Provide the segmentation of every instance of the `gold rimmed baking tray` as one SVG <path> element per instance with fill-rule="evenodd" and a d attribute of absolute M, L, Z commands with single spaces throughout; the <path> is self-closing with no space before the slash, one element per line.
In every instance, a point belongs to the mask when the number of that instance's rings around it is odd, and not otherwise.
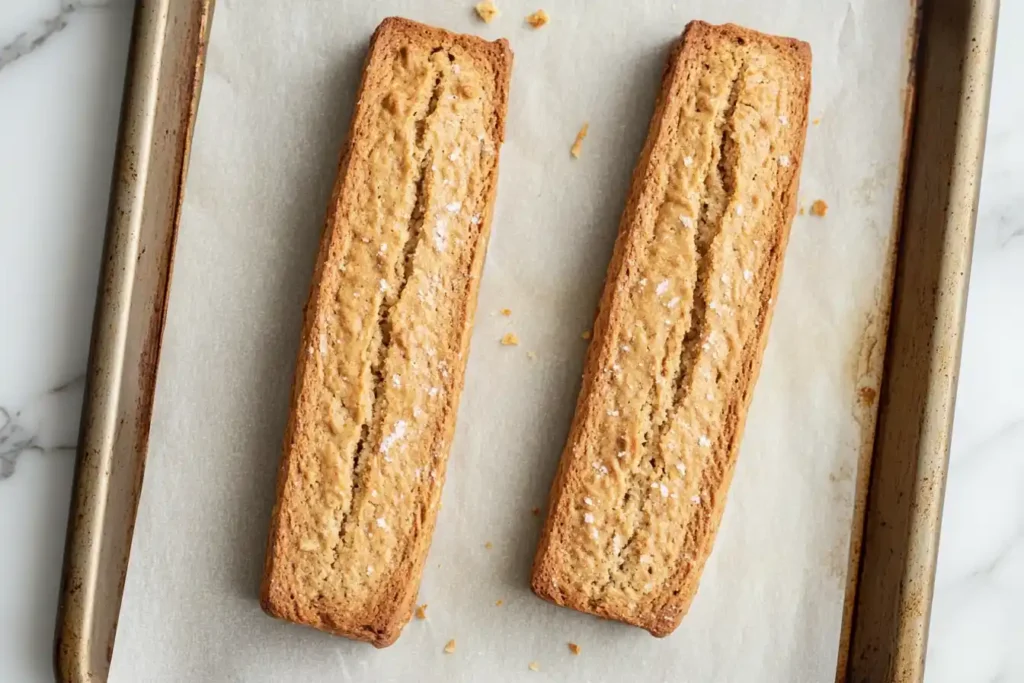
<path fill-rule="evenodd" d="M 98 297 L 95 313 L 55 635 L 55 673 L 58 681 L 106 681 L 111 659 L 146 456 L 155 384 L 191 137 L 200 93 L 213 0 L 140 0 L 135 9 Z"/>
<path fill-rule="evenodd" d="M 902 229 L 892 251 L 893 285 L 888 328 L 883 322 L 869 332 L 886 348 L 883 381 L 877 396 L 867 396 L 864 446 L 847 585 L 847 604 L 835 680 L 862 683 L 921 681 L 925 650 L 983 149 L 999 0 L 921 0 L 908 54 L 914 59 L 906 95 L 904 191 L 895 212 Z M 55 671 L 60 681 L 107 681 L 144 468 L 162 333 L 192 129 L 200 91 L 213 0 L 143 0 L 136 8 L 100 289 L 97 305 L 55 640 Z"/>

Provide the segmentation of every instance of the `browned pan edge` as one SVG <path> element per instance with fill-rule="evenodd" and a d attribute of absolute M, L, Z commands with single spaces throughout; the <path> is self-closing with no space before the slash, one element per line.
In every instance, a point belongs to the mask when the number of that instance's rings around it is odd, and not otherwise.
<path fill-rule="evenodd" d="M 853 627 L 854 609 L 857 594 L 872 458 L 874 449 L 878 414 L 878 395 L 881 388 L 894 288 L 894 283 L 904 211 L 912 135 L 917 97 L 917 66 L 925 0 L 911 0 L 912 14 L 905 41 L 906 80 L 903 89 L 903 124 L 898 169 L 899 184 L 893 211 L 892 233 L 886 254 L 884 267 L 876 289 L 874 306 L 862 322 L 862 330 L 854 358 L 855 392 L 854 416 L 860 429 L 859 458 L 856 466 L 854 506 L 848 550 L 845 591 L 836 670 L 836 683 L 845 681 Z"/>
<path fill-rule="evenodd" d="M 201 85 L 213 0 L 140 0 L 135 10 L 100 281 L 95 313 L 55 635 L 55 676 L 63 682 L 99 682 L 107 680 L 145 463 L 158 361 L 191 138 Z"/>
<path fill-rule="evenodd" d="M 851 683 L 908 683 L 922 681 L 962 336 L 985 137 L 999 0 L 924 0 L 916 61 L 916 93 L 887 347 L 865 510 L 848 652 L 836 678 Z"/>

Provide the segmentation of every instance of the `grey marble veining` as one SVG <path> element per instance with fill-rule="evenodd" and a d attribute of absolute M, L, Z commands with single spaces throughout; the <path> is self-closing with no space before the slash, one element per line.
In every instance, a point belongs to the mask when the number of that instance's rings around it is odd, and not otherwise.
<path fill-rule="evenodd" d="M 40 20 L 16 35 L 13 40 L 0 48 L 0 70 L 31 53 L 46 43 L 52 37 L 67 27 L 71 15 L 78 11 L 92 9 L 101 9 L 115 0 L 62 0 L 58 13 Z"/>
<path fill-rule="evenodd" d="M 84 373 L 36 397 L 18 411 L 0 405 L 0 484 L 14 475 L 19 458 L 30 451 L 47 452 L 72 450 L 76 448 L 77 429 L 76 424 L 81 408 L 85 377 Z"/>
<path fill-rule="evenodd" d="M 33 436 L 27 433 L 15 420 L 18 414 L 12 416 L 7 409 L 0 407 L 0 482 L 12 476 L 18 458 L 24 451 L 36 447 Z"/>

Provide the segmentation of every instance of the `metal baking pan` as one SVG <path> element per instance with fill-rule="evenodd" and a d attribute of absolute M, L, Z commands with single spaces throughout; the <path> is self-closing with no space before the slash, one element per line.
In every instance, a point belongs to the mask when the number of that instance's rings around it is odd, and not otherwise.
<path fill-rule="evenodd" d="M 190 144 L 201 85 L 213 0 L 140 0 L 135 9 L 108 220 L 88 368 L 55 637 L 55 672 L 59 681 L 107 681 L 145 463 L 155 384 Z"/>
<path fill-rule="evenodd" d="M 919 12 L 908 50 L 914 60 L 906 96 L 904 191 L 893 216 L 902 226 L 892 250 L 893 285 L 888 329 L 883 321 L 873 327 L 875 354 L 886 348 L 883 380 L 878 396 L 865 395 L 865 444 L 850 553 L 846 607 L 835 680 L 854 683 L 909 682 L 923 679 L 924 660 L 983 151 L 999 0 L 914 0 Z M 213 0 L 141 0 L 136 9 L 74 483 L 55 640 L 55 668 L 58 681 L 107 681 L 145 464 L 158 361 L 193 126 L 199 98 Z M 877 422 L 869 418 L 877 400 Z"/>

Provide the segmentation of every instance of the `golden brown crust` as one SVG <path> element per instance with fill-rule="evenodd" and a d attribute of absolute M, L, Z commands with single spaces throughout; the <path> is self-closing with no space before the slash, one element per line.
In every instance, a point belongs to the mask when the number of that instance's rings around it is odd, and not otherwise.
<path fill-rule="evenodd" d="M 497 183 L 498 150 L 503 139 L 512 56 L 505 40 L 489 42 L 397 18 L 384 19 L 372 37 L 348 140 L 343 151 L 308 301 L 266 558 L 260 605 L 271 615 L 383 647 L 392 644 L 410 618 L 435 520 L 455 421 Z"/>
<path fill-rule="evenodd" d="M 692 600 L 722 514 L 747 409 L 760 364 L 796 198 L 810 90 L 810 48 L 803 42 L 756 33 L 733 25 L 718 26 L 691 22 L 667 63 L 649 134 L 635 171 L 595 325 L 574 422 L 552 488 L 548 513 L 534 564 L 532 587 L 536 594 L 557 604 L 642 627 L 659 637 L 676 629 Z"/>

